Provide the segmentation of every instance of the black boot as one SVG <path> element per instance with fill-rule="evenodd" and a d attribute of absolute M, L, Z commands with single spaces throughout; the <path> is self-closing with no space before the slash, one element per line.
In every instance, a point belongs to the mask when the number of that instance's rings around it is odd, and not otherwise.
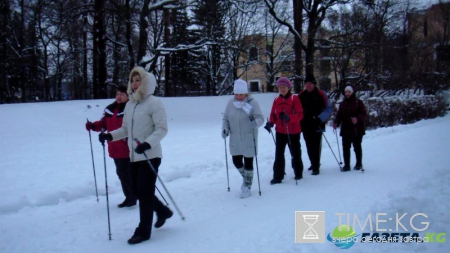
<path fill-rule="evenodd" d="M 118 207 L 121 208 L 126 207 L 128 202 L 128 199 L 125 199 L 122 203 L 118 204 Z"/>
<path fill-rule="evenodd" d="M 142 242 L 146 240 L 149 240 L 150 236 L 151 235 L 147 235 L 147 233 L 143 232 L 138 226 L 135 231 L 133 235 L 128 241 L 129 244 L 137 244 Z"/>
<path fill-rule="evenodd" d="M 131 207 L 136 205 L 137 201 L 137 199 L 133 198 L 135 199 L 129 199 L 127 202 L 126 207 Z"/>
<path fill-rule="evenodd" d="M 350 171 L 350 166 L 346 165 L 342 168 L 342 172 Z"/>
<path fill-rule="evenodd" d="M 165 221 L 173 216 L 173 213 L 168 207 L 165 211 L 160 214 L 157 214 L 157 220 L 154 225 L 155 228 L 159 228 L 163 226 L 165 223 Z"/>
<path fill-rule="evenodd" d="M 282 180 L 278 179 L 272 179 L 270 182 L 271 185 L 278 184 L 279 184 L 283 181 Z"/>

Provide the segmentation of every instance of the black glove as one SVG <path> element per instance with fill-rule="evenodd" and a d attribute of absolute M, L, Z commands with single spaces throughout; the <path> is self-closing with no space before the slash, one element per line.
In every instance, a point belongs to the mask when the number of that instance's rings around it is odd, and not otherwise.
<path fill-rule="evenodd" d="M 109 133 L 100 133 L 99 136 L 99 140 L 103 145 L 105 141 L 105 140 L 109 141 L 113 141 L 111 140 L 113 139 L 111 134 Z"/>
<path fill-rule="evenodd" d="M 145 152 L 147 150 L 151 149 L 151 147 L 149 143 L 145 142 L 144 142 L 140 144 L 135 148 L 135 152 L 138 154 L 141 154 Z"/>
<path fill-rule="evenodd" d="M 271 128 L 275 125 L 273 123 L 269 122 L 268 121 L 264 127 L 270 134 L 271 132 Z"/>
<path fill-rule="evenodd" d="M 287 113 L 281 112 L 279 116 L 280 119 L 285 122 L 289 122 L 290 121 L 290 117 L 286 114 Z"/>

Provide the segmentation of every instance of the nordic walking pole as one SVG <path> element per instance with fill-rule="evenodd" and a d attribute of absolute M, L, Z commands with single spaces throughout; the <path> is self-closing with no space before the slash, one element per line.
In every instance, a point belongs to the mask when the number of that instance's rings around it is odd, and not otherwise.
<path fill-rule="evenodd" d="M 342 165 L 341 157 L 340 152 L 340 146 L 338 138 L 336 129 L 333 129 L 334 132 L 336 137 L 338 149 L 339 160 L 339 164 Z"/>
<path fill-rule="evenodd" d="M 271 134 L 275 145 L 276 145 L 276 142 L 272 131 L 270 131 Z M 269 120 L 267 117 L 267 122 L 269 122 Z"/>
<path fill-rule="evenodd" d="M 256 165 L 257 173 L 258 184 L 259 192 L 260 197 L 261 195 L 261 190 L 260 186 L 259 171 L 257 155 L 257 150 L 255 136 L 255 132 L 253 129 L 253 137 L 255 152 Z M 250 116 L 250 121 L 254 121 L 253 117 Z"/>
<path fill-rule="evenodd" d="M 288 126 L 288 122 L 284 122 L 286 123 L 286 127 L 288 138 L 288 142 L 289 150 L 291 154 L 291 163 L 292 167 L 294 167 L 292 163 L 293 163 L 293 159 L 291 149 L 291 143 L 289 130 Z M 296 183 L 296 185 L 298 185 L 298 181 L 299 180 L 295 179 Z"/>
<path fill-rule="evenodd" d="M 103 150 L 104 165 L 105 179 L 105 187 L 106 191 L 107 209 L 108 224 L 109 236 L 109 240 L 111 240 L 111 234 L 110 221 L 109 204 L 108 190 L 107 175 L 106 158 L 105 152 L 105 148 L 104 141 L 102 142 Z M 101 131 L 102 135 L 104 133 L 104 129 L 102 127 Z"/>
<path fill-rule="evenodd" d="M 94 176 L 95 188 L 96 192 L 97 202 L 99 202 L 98 192 L 96 179 L 96 175 L 94 162 L 93 151 L 91 136 L 91 132 L 89 128 L 89 137 L 90 141 L 91 153 L 93 169 Z M 88 118 L 87 121 L 88 122 L 89 122 Z"/>
<path fill-rule="evenodd" d="M 185 220 L 185 218 L 182 214 L 176 203 L 169 192 L 165 185 L 159 176 L 153 165 L 151 163 L 144 151 L 144 153 L 143 154 L 147 161 L 149 165 L 157 177 L 157 178 L 163 187 L 169 197 L 169 198 L 172 202 L 173 203 L 175 208 L 183 221 Z M 134 138 L 134 140 L 139 146 L 140 142 L 137 138 Z"/>
<path fill-rule="evenodd" d="M 157 190 L 163 199 L 167 206 L 169 205 L 169 204 L 162 194 L 157 186 L 155 185 L 156 190 Z"/>
<path fill-rule="evenodd" d="M 331 147 L 331 146 L 328 141 L 324 133 L 322 131 L 322 134 L 326 141 L 330 149 L 333 154 L 333 155 L 335 158 L 341 171 L 342 171 L 341 163 L 340 165 L 339 162 L 332 148 Z"/>
<path fill-rule="evenodd" d="M 225 153 L 226 163 L 227 179 L 228 188 L 228 192 L 230 192 L 229 177 L 228 164 L 227 155 L 226 140 L 226 136 L 224 140 L 225 148 Z M 225 130 L 226 129 L 222 130 L 225 131 Z"/>

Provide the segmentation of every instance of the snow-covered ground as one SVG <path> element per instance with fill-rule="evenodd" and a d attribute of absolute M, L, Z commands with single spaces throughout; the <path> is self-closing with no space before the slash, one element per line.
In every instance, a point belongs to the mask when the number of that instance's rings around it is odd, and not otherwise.
<path fill-rule="evenodd" d="M 229 179 L 231 191 L 227 192 L 227 178 L 224 141 L 220 136 L 222 113 L 230 96 L 217 97 L 162 98 L 168 114 L 169 133 L 163 141 L 163 158 L 159 173 L 185 218 L 183 222 L 171 203 L 175 214 L 161 229 L 153 229 L 151 240 L 131 246 L 126 242 L 138 224 L 138 207 L 117 209 L 123 197 L 112 158 L 106 158 L 112 240 L 108 240 L 108 231 L 103 154 L 97 133 L 93 133 L 92 138 L 96 176 L 100 202 L 96 200 L 89 136 L 84 127 L 87 118 L 92 121 L 100 119 L 104 108 L 113 99 L 45 103 L 0 105 L 1 122 L 0 197 L 0 252 L 110 252 L 219 252 L 342 252 L 331 241 L 319 244 L 295 244 L 295 211 L 326 211 L 326 234 L 331 233 L 339 221 L 336 213 L 356 214 L 362 221 L 370 214 L 385 213 L 389 216 L 420 213 L 426 214 L 429 227 L 419 235 L 424 236 L 426 232 L 447 233 L 450 222 L 450 176 L 448 172 L 450 116 L 404 125 L 368 131 L 363 141 L 363 161 L 366 173 L 354 171 L 342 173 L 325 140 L 323 141 L 321 175 L 313 176 L 307 171 L 296 186 L 292 169 L 286 168 L 286 177 L 281 185 L 270 185 L 274 155 L 274 143 L 271 135 L 260 128 L 258 166 L 262 197 L 258 193 L 258 182 L 256 172 L 251 198 L 239 199 L 241 179 L 228 154 Z M 443 243 L 357 243 L 347 250 L 354 252 L 448 252 L 450 238 Z M 267 118 L 275 94 L 255 94 L 263 112 Z M 336 137 L 329 127 L 325 135 L 337 156 L 338 152 Z M 310 165 L 302 138 L 302 158 L 306 169 Z M 382 227 L 396 228 L 392 222 L 385 222 Z M 159 188 L 170 203 L 162 186 L 158 183 Z M 355 227 L 357 233 L 365 232 Z M 401 223 L 408 224 L 406 217 Z M 291 154 L 285 153 L 288 161 Z M 355 158 L 352 152 L 352 167 Z"/>

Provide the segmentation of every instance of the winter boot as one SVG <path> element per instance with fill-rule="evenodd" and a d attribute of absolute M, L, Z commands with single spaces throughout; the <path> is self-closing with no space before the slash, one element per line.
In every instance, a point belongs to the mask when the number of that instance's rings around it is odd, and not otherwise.
<path fill-rule="evenodd" d="M 343 169 L 342 167 L 342 172 L 345 172 L 350 171 L 350 166 L 348 165 L 344 165 Z"/>
<path fill-rule="evenodd" d="M 237 168 L 237 169 L 243 178 L 243 181 L 241 185 L 241 191 L 243 191 L 245 187 L 245 172 L 244 167 L 240 167 L 242 168 Z"/>
<path fill-rule="evenodd" d="M 128 199 L 126 198 L 122 203 L 118 204 L 118 207 L 121 208 L 126 207 L 128 203 Z"/>
<path fill-rule="evenodd" d="M 243 178 L 244 176 L 244 167 L 240 167 L 242 168 L 237 168 L 237 169 Z"/>
<path fill-rule="evenodd" d="M 275 178 L 271 180 L 270 183 L 271 185 L 278 184 L 282 183 L 282 180 L 279 179 L 275 179 Z"/>
<path fill-rule="evenodd" d="M 150 235 L 149 234 L 144 232 L 142 228 L 137 227 L 133 235 L 128 241 L 129 244 L 137 244 L 149 239 L 150 237 Z M 148 229 L 143 229 L 146 230 L 150 230 Z"/>
<path fill-rule="evenodd" d="M 157 212 L 157 220 L 154 225 L 155 228 L 159 228 L 163 226 L 165 223 L 165 221 L 173 216 L 173 212 L 168 208 L 166 206 L 166 210 L 163 212 L 159 214 Z"/>
<path fill-rule="evenodd" d="M 241 192 L 240 197 L 242 198 L 246 198 L 250 196 L 251 194 L 251 189 L 253 178 L 253 170 L 244 170 L 244 187 Z"/>
<path fill-rule="evenodd" d="M 356 165 L 354 168 L 354 170 L 360 170 L 364 167 L 361 165 Z"/>

